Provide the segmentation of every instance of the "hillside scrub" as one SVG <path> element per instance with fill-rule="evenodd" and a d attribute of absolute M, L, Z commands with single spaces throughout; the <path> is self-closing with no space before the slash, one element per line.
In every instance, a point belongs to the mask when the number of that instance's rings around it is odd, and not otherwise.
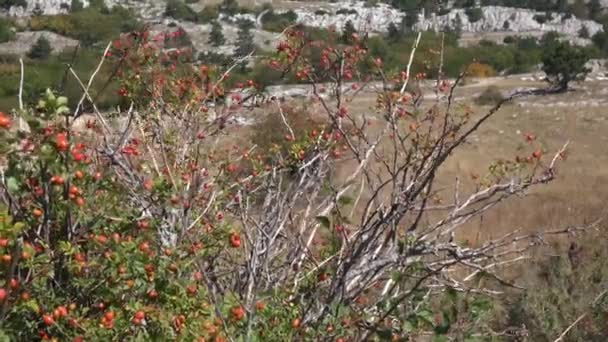
<path fill-rule="evenodd" d="M 454 100 L 453 92 L 464 74 L 453 83 L 439 78 L 434 86 L 436 96 L 425 103 L 406 90 L 426 80 L 425 69 L 411 59 L 397 71 L 390 70 L 354 36 L 350 44 L 341 44 L 337 33 L 312 42 L 302 30 L 287 30 L 278 44 L 277 52 L 266 59 L 267 67 L 311 85 L 314 96 L 303 103 L 301 115 L 276 98 L 269 105 L 276 129 L 266 140 L 243 141 L 240 127 L 229 124 L 245 112 L 244 92 L 261 89 L 253 79 L 229 89 L 230 72 L 243 61 L 237 60 L 225 71 L 209 65 L 192 66 L 174 52 L 164 53 L 158 39 L 147 32 L 124 35 L 108 46 L 99 63 L 114 66 L 121 105 L 106 114 L 98 111 L 88 85 L 96 82 L 94 74 L 86 81 L 69 67 L 67 74 L 82 86 L 80 94 L 67 98 L 49 89 L 34 104 L 0 115 L 0 150 L 4 161 L 0 192 L 0 278 L 0 332 L 17 340 L 216 340 L 409 340 L 431 335 L 441 340 L 454 335 L 460 340 L 495 334 L 490 295 L 499 295 L 508 284 L 500 270 L 520 260 L 547 235 L 554 236 L 583 230 L 587 227 L 561 227 L 527 234 L 517 230 L 474 244 L 456 237 L 469 221 L 486 213 L 500 202 L 553 182 L 568 145 L 542 147 L 533 139 L 511 156 L 500 156 L 470 189 L 438 186 L 437 177 L 447 161 L 506 102 L 519 96 L 540 94 L 541 90 L 513 94 L 478 116 Z M 380 88 L 374 106 L 364 115 L 357 115 L 348 104 L 372 78 L 401 86 Z M 425 43 L 417 37 L 408 52 L 414 57 Z M 91 115 L 82 114 L 85 104 Z"/>

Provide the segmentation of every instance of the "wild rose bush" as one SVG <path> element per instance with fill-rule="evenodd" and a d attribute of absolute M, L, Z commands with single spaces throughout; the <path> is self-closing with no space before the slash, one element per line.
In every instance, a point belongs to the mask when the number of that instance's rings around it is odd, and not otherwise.
<path fill-rule="evenodd" d="M 422 334 L 460 333 L 463 339 L 484 330 L 484 313 L 490 309 L 480 294 L 498 292 L 498 286 L 480 287 L 480 276 L 503 283 L 497 271 L 499 266 L 519 260 L 525 251 L 538 243 L 537 236 L 513 233 L 473 247 L 452 237 L 468 221 L 510 196 L 553 179 L 555 165 L 565 150 L 546 156 L 529 136 L 529 154 L 498 161 L 472 193 L 456 193 L 452 204 L 438 206 L 434 179 L 446 159 L 486 120 L 499 109 L 502 102 L 485 115 L 475 116 L 467 107 L 453 103 L 453 84 L 437 79 L 435 103 L 423 108 L 419 99 L 406 91 L 411 69 L 384 71 L 381 60 L 371 56 L 355 34 L 350 45 L 341 45 L 336 37 L 314 42 L 298 30 L 287 30 L 267 66 L 311 85 L 314 95 L 309 104 L 321 109 L 313 127 L 293 129 L 280 101 L 273 99 L 264 109 L 282 123 L 283 146 L 261 150 L 254 145 L 233 145 L 223 132 L 238 133 L 229 123 L 247 108 L 246 94 L 261 91 L 253 81 L 225 90 L 231 71 L 182 63 L 179 50 L 163 51 L 164 37 L 143 32 L 126 35 L 110 45 L 100 63 L 114 63 L 124 106 L 113 112 L 84 116 L 81 109 L 92 98 L 85 83 L 80 101 L 47 91 L 36 106 L 0 116 L 3 161 L 0 234 L 0 330 L 17 340 L 174 340 L 197 341 L 250 340 L 322 340 L 407 339 Z M 373 78 L 383 83 L 374 109 L 365 115 L 355 114 L 348 104 Z M 343 165 L 353 168 L 346 179 L 336 179 L 335 167 Z M 420 218 L 431 209 L 441 214 L 430 222 Z M 410 81 L 418 83 L 425 77 L 421 71 Z M 18 119 L 27 123 L 27 129 L 18 129 Z"/>

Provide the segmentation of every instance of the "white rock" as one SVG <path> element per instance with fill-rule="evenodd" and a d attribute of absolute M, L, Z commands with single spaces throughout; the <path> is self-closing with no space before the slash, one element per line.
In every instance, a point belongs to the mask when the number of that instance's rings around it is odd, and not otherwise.
<path fill-rule="evenodd" d="M 542 25 L 534 19 L 534 16 L 544 14 L 544 12 L 538 12 L 533 10 L 495 6 L 488 6 L 486 7 L 481 7 L 483 15 L 481 19 L 475 22 L 470 22 L 466 14 L 464 9 L 454 9 L 447 14 L 439 16 L 433 15 L 429 18 L 418 22 L 414 27 L 419 30 L 440 30 L 446 27 L 454 29 L 458 17 L 460 17 L 462 32 L 488 32 L 505 31 L 518 33 L 533 32 L 546 32 L 555 31 L 573 38 L 578 37 L 578 33 L 584 25 L 592 37 L 595 33 L 603 31 L 602 25 L 596 22 L 589 20 L 580 20 L 573 16 L 565 20 L 565 14 L 553 14 L 552 20 L 546 22 Z M 505 30 L 504 25 L 505 21 L 509 21 L 509 27 Z"/>

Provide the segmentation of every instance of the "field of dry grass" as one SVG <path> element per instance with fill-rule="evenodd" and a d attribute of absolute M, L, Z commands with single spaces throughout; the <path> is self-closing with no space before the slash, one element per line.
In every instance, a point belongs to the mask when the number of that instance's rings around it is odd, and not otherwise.
<path fill-rule="evenodd" d="M 523 134 L 532 133 L 537 137 L 537 142 L 547 154 L 557 151 L 566 141 L 570 141 L 566 161 L 559 167 L 557 179 L 546 186 L 535 188 L 522 198 L 513 198 L 499 205 L 461 231 L 460 238 L 475 242 L 497 237 L 518 227 L 530 232 L 592 222 L 608 213 L 605 204 L 608 200 L 608 138 L 605 133 L 608 129 L 608 82 L 592 81 L 575 86 L 575 91 L 562 94 L 520 99 L 504 107 L 475 134 L 466 146 L 454 154 L 442 170 L 439 183 L 453 184 L 457 176 L 464 184 L 473 175 L 483 175 L 488 171 L 487 167 L 494 161 L 501 158 L 511 159 L 516 155 L 521 155 L 526 144 Z M 522 80 L 518 78 L 502 79 L 496 78 L 464 86 L 456 91 L 456 98 L 471 105 L 478 116 L 490 108 L 476 105 L 472 101 L 490 84 L 496 85 L 506 94 L 516 89 L 543 85 Z M 373 105 L 373 96 L 359 97 L 354 101 L 354 106 L 363 112 Z"/>
<path fill-rule="evenodd" d="M 510 159 L 529 152 L 531 147 L 527 147 L 523 134 L 530 133 L 536 136 L 535 146 L 540 146 L 545 153 L 555 153 L 565 142 L 570 141 L 566 159 L 559 167 L 556 180 L 548 185 L 537 187 L 521 198 L 513 198 L 498 205 L 483 217 L 473 222 L 461 232 L 460 238 L 473 242 L 485 240 L 519 228 L 530 232 L 588 223 L 607 213 L 605 205 L 608 200 L 608 134 L 608 94 L 606 81 L 593 81 L 573 86 L 574 90 L 568 93 L 538 97 L 522 98 L 511 104 L 505 106 L 474 135 L 467 144 L 450 158 L 441 172 L 440 183 L 452 184 L 457 176 L 465 187 L 472 175 L 485 175 L 490 164 L 500 158 Z M 522 80 L 518 77 L 498 78 L 474 81 L 456 90 L 455 95 L 460 101 L 471 105 L 477 116 L 486 112 L 490 107 L 476 105 L 473 100 L 490 85 L 496 85 L 506 94 L 522 88 L 543 86 L 543 84 Z M 349 107 L 361 114 L 373 113 L 375 95 L 370 91 L 355 98 Z M 346 165 L 340 173 L 348 174 L 350 168 Z M 431 100 L 430 92 L 426 97 Z"/>

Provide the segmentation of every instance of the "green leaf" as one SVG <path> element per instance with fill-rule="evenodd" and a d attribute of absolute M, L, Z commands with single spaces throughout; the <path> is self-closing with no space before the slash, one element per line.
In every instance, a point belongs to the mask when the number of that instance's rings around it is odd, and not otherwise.
<path fill-rule="evenodd" d="M 343 196 L 338 199 L 338 203 L 343 206 L 349 205 L 353 203 L 354 201 L 351 197 L 345 196 Z"/>
<path fill-rule="evenodd" d="M 66 106 L 68 103 L 68 98 L 64 96 L 61 96 L 57 98 L 57 102 L 56 102 L 58 106 Z"/>
<path fill-rule="evenodd" d="M 19 183 L 16 178 L 12 177 L 8 177 L 10 178 L 7 178 L 6 183 L 7 187 L 10 192 L 15 193 L 19 191 L 20 187 Z"/>
<path fill-rule="evenodd" d="M 331 224 L 330 219 L 328 217 L 324 216 L 317 216 L 316 219 L 320 223 L 327 228 L 330 228 Z"/>
<path fill-rule="evenodd" d="M 404 321 L 402 326 L 402 330 L 407 333 L 412 333 L 410 332 L 414 331 L 414 326 L 409 320 L 405 320 L 407 321 Z"/>
<path fill-rule="evenodd" d="M 433 323 L 433 315 L 431 311 L 427 310 L 422 310 L 417 313 L 417 317 L 422 320 L 432 325 Z"/>
<path fill-rule="evenodd" d="M 38 313 L 40 309 L 39 306 L 36 301 L 32 299 L 33 300 L 29 300 L 23 304 L 24 306 L 28 308 L 32 311 Z"/>
<path fill-rule="evenodd" d="M 4 332 L 3 330 L 0 330 L 0 342 L 10 342 L 10 340 L 9 336 L 5 333 Z"/>

